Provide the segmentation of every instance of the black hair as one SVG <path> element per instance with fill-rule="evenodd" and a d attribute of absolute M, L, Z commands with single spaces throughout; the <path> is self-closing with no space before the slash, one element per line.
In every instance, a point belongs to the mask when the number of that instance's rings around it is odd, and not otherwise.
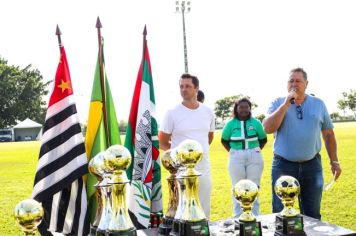
<path fill-rule="evenodd" d="M 193 84 L 195 87 L 195 88 L 199 87 L 199 79 L 197 78 L 198 77 L 187 73 L 184 74 L 182 74 L 181 79 L 191 79 Z"/>
<path fill-rule="evenodd" d="M 198 90 L 197 96 L 197 100 L 200 102 L 203 102 L 204 98 L 205 100 L 205 96 L 203 92 L 204 91 Z"/>
<path fill-rule="evenodd" d="M 235 101 L 235 102 L 233 110 L 233 116 L 236 118 L 238 118 L 238 114 L 237 109 L 239 105 L 243 102 L 249 103 L 248 104 L 250 109 L 252 109 L 252 104 L 248 98 L 244 97 L 242 98 L 241 98 Z M 250 111 L 249 117 L 251 116 L 251 112 Z"/>

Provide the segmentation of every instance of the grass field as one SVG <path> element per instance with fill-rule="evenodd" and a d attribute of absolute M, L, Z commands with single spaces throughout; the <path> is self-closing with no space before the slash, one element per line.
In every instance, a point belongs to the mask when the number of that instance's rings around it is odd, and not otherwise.
<path fill-rule="evenodd" d="M 15 222 L 13 216 L 13 209 L 18 202 L 24 199 L 31 197 L 33 183 L 40 145 L 39 142 L 17 142 L 15 143 L 0 143 L 0 164 L 1 182 L 0 203 L 0 235 L 21 235 L 21 232 Z M 356 169 L 354 164 L 356 149 L 356 122 L 348 123 L 335 123 L 335 132 L 338 143 L 338 152 L 343 172 L 340 178 L 332 188 L 328 191 L 323 193 L 322 208 L 322 220 L 348 228 L 356 231 Z M 211 148 L 210 155 L 212 168 L 213 184 L 211 220 L 216 220 L 224 218 L 231 217 L 232 213 L 231 192 L 231 186 L 227 168 L 227 153 L 220 143 L 220 131 L 217 131 Z M 263 214 L 271 213 L 271 181 L 270 177 L 273 136 L 268 136 L 269 140 L 263 152 L 265 163 L 260 195 L 261 197 L 261 210 Z M 323 158 L 324 172 L 324 177 L 326 184 L 332 179 L 328 159 L 324 148 L 321 153 Z M 164 170 L 162 174 L 164 205 L 166 205 L 167 189 L 167 185 L 165 179 L 168 173 Z"/>

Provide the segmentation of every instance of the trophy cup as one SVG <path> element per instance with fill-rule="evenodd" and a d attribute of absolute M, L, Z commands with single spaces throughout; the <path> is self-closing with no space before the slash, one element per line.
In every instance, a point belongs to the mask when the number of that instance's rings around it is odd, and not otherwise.
<path fill-rule="evenodd" d="M 255 235 L 257 236 L 262 234 L 261 226 L 261 222 L 256 220 L 256 218 L 251 210 L 253 204 L 257 198 L 259 191 L 258 187 L 252 180 L 244 179 L 237 182 L 233 188 L 233 195 L 240 204 L 241 208 L 242 208 L 243 212 L 235 223 L 237 228 L 238 226 L 240 233 L 239 235 L 243 236 L 248 235 Z"/>
<path fill-rule="evenodd" d="M 101 206 L 101 210 L 99 212 L 102 214 L 93 222 L 98 222 L 96 229 L 96 236 L 105 236 L 105 233 L 108 228 L 110 220 L 112 215 L 111 200 L 111 185 L 109 184 L 110 176 L 111 176 L 105 168 L 105 164 L 104 162 L 106 153 L 107 152 L 103 151 L 99 153 L 89 161 L 89 170 L 98 180 L 96 187 L 98 192 L 97 196 L 100 196 L 100 199 L 98 199 L 98 205 Z"/>
<path fill-rule="evenodd" d="M 180 193 L 178 195 L 179 197 L 177 209 L 173 220 L 172 227 L 172 229 L 170 233 L 171 236 L 177 236 L 181 235 L 180 233 L 181 223 L 181 219 L 187 200 L 186 202 L 185 193 L 186 188 L 183 177 L 177 176 L 176 179 L 178 183 L 179 188 L 178 192 Z M 179 167 L 179 171 L 181 171 L 186 170 L 181 167 L 180 169 Z"/>
<path fill-rule="evenodd" d="M 38 202 L 35 200 L 31 199 L 27 199 L 18 203 L 15 208 L 14 216 L 18 224 L 22 229 L 24 233 L 24 235 L 28 236 L 32 236 L 36 235 L 37 227 L 41 222 L 44 215 L 44 211 L 42 205 Z"/>
<path fill-rule="evenodd" d="M 178 202 L 178 184 L 176 179 L 176 175 L 178 168 L 178 167 L 171 157 L 171 150 L 167 150 L 163 155 L 161 161 L 163 167 L 169 171 L 170 175 L 171 176 L 167 177 L 169 194 L 168 207 L 167 211 L 164 217 L 163 218 L 163 222 L 159 227 L 158 232 L 161 234 L 168 235 L 172 229 L 172 226 L 175 215 L 177 210 Z"/>
<path fill-rule="evenodd" d="M 180 222 L 180 235 L 188 236 L 205 235 L 209 235 L 209 228 L 208 221 L 201 206 L 199 199 L 198 192 L 198 178 L 201 174 L 197 171 L 194 168 L 197 163 L 202 160 L 203 156 L 203 150 L 201 145 L 197 141 L 193 140 L 186 140 L 179 144 L 177 151 L 177 159 L 179 163 L 186 167 L 186 170 L 182 173 L 179 174 L 179 177 L 183 178 L 184 182 L 186 188 L 184 193 L 186 202 L 183 210 Z"/>
<path fill-rule="evenodd" d="M 107 153 L 104 160 L 105 167 L 112 175 L 109 184 L 112 184 L 112 200 L 111 204 L 112 210 L 112 216 L 107 230 L 105 236 L 137 236 L 136 230 L 129 216 L 127 207 L 126 202 L 126 185 L 129 181 L 125 172 L 131 163 L 131 155 L 128 149 L 121 145 L 113 145 L 107 149 Z"/>
<path fill-rule="evenodd" d="M 281 200 L 284 208 L 281 212 L 276 215 L 276 219 L 275 224 L 276 226 L 275 235 L 292 235 L 297 236 L 302 235 L 306 235 L 303 229 L 303 218 L 293 207 L 295 199 L 299 194 L 300 190 L 300 186 L 298 181 L 294 177 L 288 176 L 281 176 L 276 182 L 274 188 L 276 194 Z"/>

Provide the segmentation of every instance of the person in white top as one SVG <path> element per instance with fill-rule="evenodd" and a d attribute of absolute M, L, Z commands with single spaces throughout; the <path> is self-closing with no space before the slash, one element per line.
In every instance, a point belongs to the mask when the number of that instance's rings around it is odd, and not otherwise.
<path fill-rule="evenodd" d="M 212 109 L 197 101 L 197 95 L 199 88 L 199 81 L 197 77 L 189 74 L 183 74 L 180 79 L 179 83 L 180 87 L 180 92 L 183 99 L 182 103 L 176 106 L 172 109 L 168 110 L 162 123 L 159 130 L 159 142 L 161 150 L 166 150 L 177 147 L 181 142 L 187 139 L 192 139 L 197 141 L 202 145 L 204 154 L 202 161 L 197 164 L 196 169 L 198 171 L 202 174 L 199 179 L 199 185 L 198 189 L 199 193 L 199 197 L 202 207 L 207 218 L 210 218 L 210 199 L 212 188 L 212 181 L 210 169 L 209 152 L 209 146 L 212 142 L 215 128 L 215 118 Z"/>

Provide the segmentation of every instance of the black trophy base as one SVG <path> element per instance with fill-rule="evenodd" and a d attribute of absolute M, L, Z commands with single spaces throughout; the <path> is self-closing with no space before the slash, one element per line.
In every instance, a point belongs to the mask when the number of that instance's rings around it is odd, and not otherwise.
<path fill-rule="evenodd" d="M 104 230 L 97 229 L 96 234 L 96 236 L 105 236 L 106 231 Z"/>
<path fill-rule="evenodd" d="M 131 228 L 133 229 L 130 229 L 126 231 L 106 231 L 105 236 L 137 236 L 136 228 Z"/>
<path fill-rule="evenodd" d="M 305 236 L 306 234 L 303 229 L 304 228 L 303 219 L 302 215 L 298 215 L 293 217 L 285 217 L 278 215 L 276 216 L 275 227 L 276 227 L 274 235 L 278 236 L 282 236 L 286 235 L 291 236 Z"/>
<path fill-rule="evenodd" d="M 180 221 L 177 219 L 173 219 L 171 232 L 168 234 L 171 236 L 178 236 L 181 234 L 179 233 L 180 227 Z"/>
<path fill-rule="evenodd" d="M 88 236 L 96 236 L 97 228 L 97 226 L 90 225 L 90 229 L 89 234 Z"/>
<path fill-rule="evenodd" d="M 235 230 L 239 230 L 239 235 L 242 236 L 261 236 L 262 234 L 261 222 L 259 221 L 246 222 L 237 220 L 235 222 Z"/>
<path fill-rule="evenodd" d="M 210 235 L 209 230 L 209 224 L 207 220 L 205 219 L 197 222 L 192 222 L 181 220 L 180 222 L 180 226 L 179 235 L 190 236 L 205 236 Z"/>
<path fill-rule="evenodd" d="M 163 223 L 159 225 L 158 231 L 160 234 L 169 235 L 170 231 L 171 233 L 173 221 L 175 219 L 168 217 L 163 217 Z"/>

